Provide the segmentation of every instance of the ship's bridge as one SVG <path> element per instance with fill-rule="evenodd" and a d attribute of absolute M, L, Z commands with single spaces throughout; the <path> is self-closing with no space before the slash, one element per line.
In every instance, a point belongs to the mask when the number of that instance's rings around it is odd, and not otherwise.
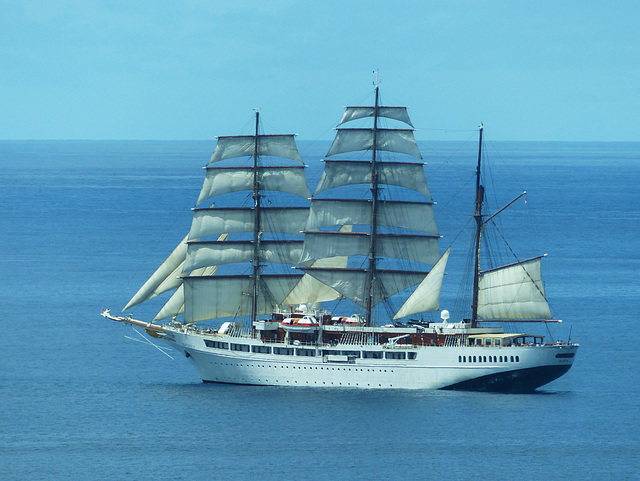
<path fill-rule="evenodd" d="M 498 334 L 491 333 L 487 334 L 477 334 L 468 336 L 470 346 L 499 347 L 503 347 L 515 345 L 539 345 L 543 344 L 544 336 L 521 333 L 509 334 L 502 333 Z"/>

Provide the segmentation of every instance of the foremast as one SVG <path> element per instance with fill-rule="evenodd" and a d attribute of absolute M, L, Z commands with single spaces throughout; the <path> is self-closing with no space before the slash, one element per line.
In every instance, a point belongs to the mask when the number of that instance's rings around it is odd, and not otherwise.
<path fill-rule="evenodd" d="M 262 314 L 271 313 L 283 300 L 299 280 L 300 275 L 289 271 L 299 258 L 302 250 L 300 235 L 308 216 L 308 206 L 292 206 L 285 196 L 269 196 L 269 205 L 265 205 L 264 191 L 274 191 L 305 199 L 305 204 L 310 196 L 303 165 L 290 165 L 274 164 L 273 156 L 303 163 L 295 144 L 294 135 L 260 134 L 260 112 L 256 109 L 254 135 L 218 137 L 218 143 L 209 163 L 205 180 L 198 202 L 219 196 L 229 207 L 196 208 L 189 237 L 189 247 L 185 263 L 185 271 L 196 268 L 236 264 L 228 269 L 229 274 L 218 274 L 214 276 L 185 275 L 185 321 L 190 322 L 232 316 L 247 316 L 252 324 Z M 251 192 L 251 207 L 238 206 L 239 196 L 221 196 L 246 190 Z M 233 236 L 223 242 L 202 239 L 224 233 Z M 243 262 L 250 262 L 250 274 L 242 273 Z M 246 165 L 245 155 L 251 158 L 250 166 Z M 228 159 L 232 165 L 223 165 Z"/>
<path fill-rule="evenodd" d="M 300 279 L 300 274 L 290 272 L 299 259 L 302 251 L 301 232 L 305 226 L 309 212 L 308 201 L 310 195 L 304 165 L 297 148 L 293 134 L 260 134 L 260 113 L 256 110 L 254 134 L 250 135 L 220 136 L 206 168 L 206 175 L 193 212 L 193 219 L 189 233 L 126 306 L 131 307 L 175 288 L 174 293 L 154 320 L 170 318 L 183 314 L 185 322 L 189 323 L 212 319 L 241 316 L 255 320 L 259 315 L 270 313 L 287 295 Z M 209 207 L 201 206 L 210 199 L 216 200 Z M 275 158 L 293 161 L 286 164 Z M 269 194 L 268 206 L 265 201 L 267 190 Z M 245 204 L 250 195 L 251 204 Z"/>

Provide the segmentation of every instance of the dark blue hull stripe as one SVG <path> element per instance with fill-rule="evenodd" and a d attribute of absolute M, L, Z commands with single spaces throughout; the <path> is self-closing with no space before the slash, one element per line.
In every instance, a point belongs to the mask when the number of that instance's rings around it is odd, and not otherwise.
<path fill-rule="evenodd" d="M 560 366 L 545 366 L 511 371 L 493 374 L 461 382 L 442 388 L 445 390 L 456 390 L 490 392 L 519 393 L 528 393 L 560 377 L 570 369 L 571 365 L 564 365 Z"/>

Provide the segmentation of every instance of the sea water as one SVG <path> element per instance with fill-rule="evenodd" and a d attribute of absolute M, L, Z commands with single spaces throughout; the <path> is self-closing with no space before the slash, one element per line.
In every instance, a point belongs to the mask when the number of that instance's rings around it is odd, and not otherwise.
<path fill-rule="evenodd" d="M 510 247 L 524 252 L 521 259 L 548 252 L 542 267 L 553 315 L 565 321 L 552 333 L 557 340 L 570 338 L 581 345 L 571 371 L 534 394 L 522 395 L 429 391 L 372 391 L 203 384 L 185 358 L 160 352 L 129 327 L 100 318 L 101 307 L 118 312 L 189 230 L 190 216 L 214 142 L 0 142 L 0 325 L 0 480 L 110 479 L 237 480 L 501 479 L 510 480 L 587 479 L 638 479 L 640 444 L 639 322 L 640 143 L 488 143 L 487 152 L 493 163 L 483 181 L 498 208 L 526 189 L 526 193 L 497 221 Z M 444 248 L 467 229 L 472 209 L 476 147 L 471 143 L 421 143 Z M 326 143 L 300 143 L 312 187 L 318 182 Z M 445 282 L 442 309 L 454 304 L 456 275 L 466 253 L 453 255 Z M 156 313 L 143 305 L 135 309 L 136 317 L 148 320 Z"/>

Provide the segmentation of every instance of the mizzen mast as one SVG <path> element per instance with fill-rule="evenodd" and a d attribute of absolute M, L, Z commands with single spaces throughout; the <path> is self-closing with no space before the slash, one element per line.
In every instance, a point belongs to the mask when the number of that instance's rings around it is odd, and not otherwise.
<path fill-rule="evenodd" d="M 476 328 L 478 316 L 478 297 L 479 287 L 480 265 L 480 251 L 481 237 L 483 225 L 482 214 L 482 206 L 484 198 L 484 188 L 481 184 L 481 169 L 482 147 L 483 125 L 479 125 L 479 143 L 476 176 L 476 194 L 474 219 L 476 223 L 474 265 L 474 278 L 473 289 L 472 312 L 471 322 L 472 326 Z"/>

